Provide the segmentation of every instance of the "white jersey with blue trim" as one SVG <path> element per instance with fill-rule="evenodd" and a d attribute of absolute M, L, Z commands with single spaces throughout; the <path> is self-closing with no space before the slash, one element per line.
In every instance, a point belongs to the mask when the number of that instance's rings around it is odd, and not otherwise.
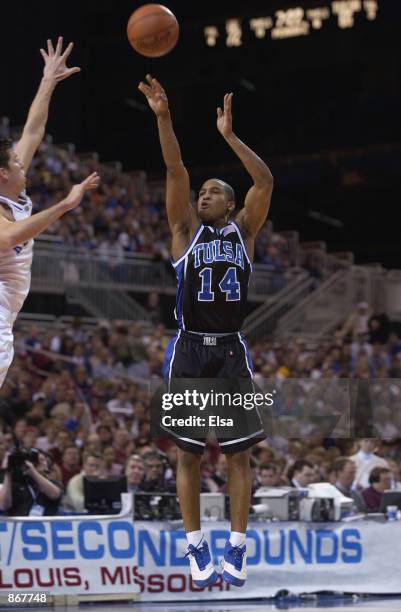
<path fill-rule="evenodd" d="M 29 292 L 31 280 L 31 269 L 33 254 L 33 247 L 34 241 L 31 239 L 23 244 L 15 246 L 11 248 L 0 248 L 0 306 L 14 313 L 19 312 Z M 3 208 L 7 208 L 11 213 L 15 221 L 22 220 L 32 215 L 32 201 L 23 191 L 16 202 L 4 196 L 0 196 L 0 203 Z"/>

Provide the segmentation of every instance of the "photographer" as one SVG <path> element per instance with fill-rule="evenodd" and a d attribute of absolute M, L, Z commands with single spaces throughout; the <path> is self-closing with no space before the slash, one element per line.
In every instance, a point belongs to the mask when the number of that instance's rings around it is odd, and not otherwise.
<path fill-rule="evenodd" d="M 62 485 L 52 480 L 48 477 L 51 467 L 51 460 L 47 454 L 37 449 L 25 450 L 16 450 L 9 456 L 7 468 L 0 494 L 0 510 L 10 516 L 49 516 L 57 514 L 63 491 Z"/>

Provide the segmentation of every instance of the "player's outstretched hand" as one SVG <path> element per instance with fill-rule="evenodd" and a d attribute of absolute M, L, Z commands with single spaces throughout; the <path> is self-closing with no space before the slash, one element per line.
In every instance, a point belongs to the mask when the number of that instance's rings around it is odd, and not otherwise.
<path fill-rule="evenodd" d="M 97 188 L 99 184 L 100 178 L 97 172 L 95 172 L 90 175 L 81 183 L 73 186 L 70 192 L 64 200 L 64 203 L 66 211 L 75 209 L 80 203 L 86 191 L 93 190 Z"/>
<path fill-rule="evenodd" d="M 150 107 L 157 116 L 167 115 L 169 111 L 168 100 L 167 96 L 163 88 L 158 81 L 149 74 L 145 76 L 147 83 L 141 82 L 139 83 L 138 88 L 146 97 Z"/>
<path fill-rule="evenodd" d="M 75 67 L 68 68 L 66 65 L 67 60 L 73 48 L 74 44 L 71 41 L 63 53 L 62 54 L 63 41 L 63 37 L 59 36 L 55 50 L 52 42 L 49 38 L 47 41 L 47 52 L 43 49 L 39 49 L 45 63 L 43 74 L 43 78 L 59 82 L 72 75 L 81 71 L 81 68 Z"/>
<path fill-rule="evenodd" d="M 233 93 L 229 93 L 224 95 L 224 102 L 223 111 L 220 106 L 217 109 L 217 128 L 224 138 L 229 137 L 232 133 L 232 101 Z"/>

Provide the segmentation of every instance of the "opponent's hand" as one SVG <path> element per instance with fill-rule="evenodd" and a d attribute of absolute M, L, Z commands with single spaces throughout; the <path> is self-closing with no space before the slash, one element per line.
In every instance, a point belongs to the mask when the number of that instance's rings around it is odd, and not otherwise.
<path fill-rule="evenodd" d="M 47 52 L 43 49 L 39 49 L 45 63 L 43 74 L 44 79 L 52 80 L 57 83 L 72 75 L 81 71 L 81 68 L 77 67 L 68 68 L 66 64 L 68 58 L 73 48 L 73 44 L 71 41 L 63 53 L 62 54 L 63 41 L 63 37 L 59 37 L 57 43 L 55 50 L 52 42 L 49 38 L 47 41 Z"/>
<path fill-rule="evenodd" d="M 86 191 L 93 190 L 97 188 L 99 184 L 100 178 L 97 172 L 95 172 L 90 175 L 81 183 L 73 186 L 70 192 L 64 200 L 63 203 L 66 211 L 75 209 L 80 203 L 85 194 Z"/>
<path fill-rule="evenodd" d="M 229 93 L 224 95 L 224 102 L 223 111 L 220 106 L 217 109 L 217 128 L 224 138 L 228 137 L 233 133 L 232 128 L 232 101 L 233 93 Z"/>
<path fill-rule="evenodd" d="M 167 96 L 163 88 L 158 81 L 149 74 L 146 77 L 147 84 L 143 82 L 139 82 L 138 88 L 146 97 L 150 107 L 157 116 L 167 115 L 169 111 L 168 100 Z"/>

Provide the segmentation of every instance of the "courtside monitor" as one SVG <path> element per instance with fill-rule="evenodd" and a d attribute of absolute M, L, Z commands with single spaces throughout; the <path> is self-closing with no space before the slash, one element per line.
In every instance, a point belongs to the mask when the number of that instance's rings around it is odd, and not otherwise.
<path fill-rule="evenodd" d="M 379 507 L 380 512 L 386 513 L 388 506 L 397 506 L 400 511 L 401 509 L 401 491 L 393 490 L 388 490 L 383 493 L 383 495 L 381 499 L 380 508 Z"/>
<path fill-rule="evenodd" d="M 121 498 L 121 494 L 127 491 L 127 481 L 125 476 L 120 475 L 106 478 L 102 478 L 86 476 L 84 478 L 84 491 L 85 509 L 91 514 L 118 514 L 121 510 L 122 505 Z"/>

